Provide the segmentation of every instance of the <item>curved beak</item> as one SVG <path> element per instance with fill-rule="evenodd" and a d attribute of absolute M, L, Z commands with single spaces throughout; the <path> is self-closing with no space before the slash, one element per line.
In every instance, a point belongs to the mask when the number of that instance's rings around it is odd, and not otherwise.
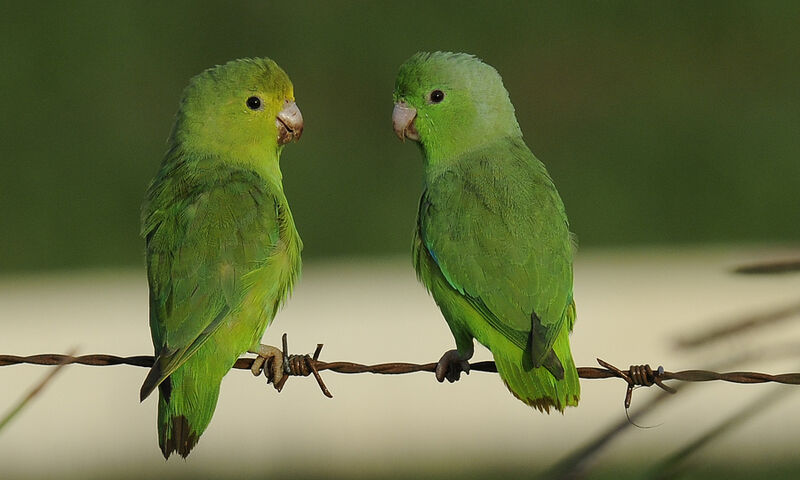
<path fill-rule="evenodd" d="M 283 109 L 276 115 L 276 126 L 278 129 L 278 144 L 283 145 L 294 140 L 299 140 L 302 134 L 304 125 L 302 114 L 294 101 L 286 100 Z"/>
<path fill-rule="evenodd" d="M 400 140 L 407 138 L 414 141 L 419 141 L 419 134 L 415 127 L 414 122 L 418 112 L 413 108 L 408 106 L 403 100 L 395 104 L 393 109 L 392 120 L 394 131 Z"/>

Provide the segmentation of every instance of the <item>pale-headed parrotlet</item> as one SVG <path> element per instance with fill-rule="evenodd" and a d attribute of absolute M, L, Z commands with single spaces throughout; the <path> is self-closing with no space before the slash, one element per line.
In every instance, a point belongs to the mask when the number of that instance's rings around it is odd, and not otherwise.
<path fill-rule="evenodd" d="M 433 296 L 455 337 L 456 349 L 444 353 L 436 368 L 437 380 L 457 381 L 462 371 L 468 373 L 476 339 L 492 352 L 500 377 L 515 396 L 527 404 L 543 411 L 577 405 L 580 394 L 579 377 L 570 351 L 569 336 L 577 316 L 573 296 L 573 244 L 564 205 L 544 165 L 528 149 L 516 118 L 514 108 L 497 70 L 470 54 L 442 52 L 415 54 L 401 66 L 395 83 L 393 126 L 398 137 L 419 142 L 424 160 L 423 188 L 413 240 L 413 262 L 419 279 Z"/>

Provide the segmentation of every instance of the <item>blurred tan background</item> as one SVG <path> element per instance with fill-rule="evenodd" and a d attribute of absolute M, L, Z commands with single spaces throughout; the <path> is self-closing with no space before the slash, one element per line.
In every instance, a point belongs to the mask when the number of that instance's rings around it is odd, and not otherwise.
<path fill-rule="evenodd" d="M 264 339 L 275 345 L 284 331 L 294 352 L 309 352 L 322 341 L 324 360 L 429 362 L 453 344 L 437 308 L 414 278 L 408 251 L 420 185 L 421 160 L 415 147 L 395 141 L 390 126 L 391 94 L 398 65 L 416 51 L 438 49 L 473 52 L 501 71 L 527 141 L 553 175 L 581 244 L 575 274 L 579 318 L 572 342 L 577 364 L 590 367 L 598 356 L 623 368 L 632 363 L 662 364 L 669 370 L 718 366 L 775 373 L 800 371 L 800 314 L 700 348 L 678 349 L 677 341 L 749 315 L 797 305 L 800 275 L 738 276 L 729 273 L 738 264 L 797 256 L 800 100 L 800 6 L 792 2 L 706 2 L 694 5 L 565 4 L 561 2 L 224 2 L 201 1 L 160 4 L 135 2 L 3 3 L 0 7 L 0 119 L 0 353 L 29 354 L 79 349 L 80 353 L 150 354 L 146 287 L 137 212 L 146 184 L 157 169 L 181 90 L 191 76 L 212 65 L 243 56 L 270 55 L 292 78 L 307 127 L 301 142 L 285 149 L 282 162 L 286 191 L 305 244 L 305 271 L 295 294 Z M 228 375 L 213 422 L 188 460 L 164 462 L 156 446 L 154 401 L 136 401 L 144 368 L 68 367 L 0 435 L 0 478 L 400 478 L 512 478 L 544 472 L 624 418 L 622 380 L 584 380 L 581 407 L 560 415 L 538 415 L 512 398 L 494 375 L 476 372 L 454 385 L 438 385 L 429 373 L 390 377 L 323 373 L 335 399 L 324 399 L 312 379 L 291 379 L 281 395 L 243 371 Z M 775 386 L 708 383 L 687 388 L 636 422 L 651 429 L 628 428 L 608 442 L 583 472 L 588 478 L 657 477 L 658 463 L 766 394 L 758 413 L 680 461 L 682 478 L 795 478 L 800 428 L 793 389 L 785 398 Z M 0 367 L 0 416 L 48 371 L 43 366 Z M 654 389 L 634 391 L 632 414 L 660 394 Z"/>
<path fill-rule="evenodd" d="M 74 367 L 68 367 L 0 436 L 2 469 L 13 478 L 49 478 L 69 473 L 68 478 L 102 478 L 111 473 L 120 478 L 189 478 L 259 478 L 264 474 L 295 478 L 410 478 L 462 474 L 491 479 L 499 471 L 538 473 L 624 418 L 622 380 L 584 380 L 581 407 L 549 416 L 537 414 L 511 397 L 495 375 L 475 372 L 455 384 L 440 385 L 426 372 L 394 377 L 322 373 L 335 398 L 324 398 L 312 378 L 292 378 L 280 395 L 248 372 L 234 371 L 226 377 L 214 420 L 187 461 L 163 462 L 155 439 L 155 402 L 151 399 L 139 405 L 137 392 L 146 370 L 133 367 Z M 677 339 L 724 325 L 730 320 L 796 303 L 800 277 L 731 277 L 729 267 L 764 253 L 761 249 L 711 249 L 594 251 L 581 255 L 575 268 L 580 317 L 571 343 L 578 366 L 593 366 L 596 356 L 624 368 L 633 362 L 677 370 L 725 365 L 727 370 L 799 371 L 797 317 L 696 351 L 675 350 Z M 434 362 L 453 341 L 433 302 L 418 285 L 405 258 L 382 261 L 318 261 L 308 265 L 301 285 L 264 340 L 278 345 L 281 332 L 288 332 L 290 350 L 310 353 L 318 341 L 325 344 L 321 359 L 376 363 L 389 361 Z M 12 353 L 59 352 L 77 345 L 82 353 L 99 352 L 132 355 L 148 352 L 146 285 L 140 270 L 108 270 L 46 276 L 36 275 L 7 278 L 0 283 L 0 303 L 14 327 L 0 338 L 0 351 Z M 755 399 L 779 391 L 776 386 L 705 383 L 684 390 L 636 422 L 651 429 L 629 428 L 605 447 L 588 471 L 638 473 L 723 422 Z M 688 461 L 693 470 L 710 479 L 709 465 L 748 468 L 782 465 L 795 469 L 800 419 L 796 414 L 797 391 L 697 453 Z M 7 408 L 45 373 L 45 367 L 19 366 L 0 369 L 4 388 L 0 411 Z M 632 413 L 658 395 L 656 389 L 634 391 Z M 479 347 L 476 360 L 492 358 Z M 769 253 L 778 257 L 789 252 L 776 250 Z"/>

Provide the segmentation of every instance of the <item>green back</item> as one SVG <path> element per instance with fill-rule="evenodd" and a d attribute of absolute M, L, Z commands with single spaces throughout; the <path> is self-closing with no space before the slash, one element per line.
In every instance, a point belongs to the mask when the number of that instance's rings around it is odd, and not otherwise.
<path fill-rule="evenodd" d="M 543 166 L 530 152 L 520 137 L 507 137 L 494 142 L 481 149 L 466 154 L 426 179 L 426 186 L 420 205 L 418 229 L 422 243 L 452 287 L 467 297 L 488 323 L 523 350 L 527 349 L 532 328 L 537 328 L 535 353 L 539 360 L 548 352 L 567 319 L 567 308 L 572 302 L 572 248 L 563 204 Z M 534 311 L 539 319 L 539 326 L 531 319 Z"/>

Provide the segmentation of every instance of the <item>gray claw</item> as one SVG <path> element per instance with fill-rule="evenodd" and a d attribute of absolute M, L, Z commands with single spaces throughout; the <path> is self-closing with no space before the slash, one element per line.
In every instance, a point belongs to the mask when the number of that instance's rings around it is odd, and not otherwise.
<path fill-rule="evenodd" d="M 435 371 L 436 381 L 443 382 L 446 378 L 450 384 L 460 379 L 461 372 L 464 372 L 468 375 L 470 371 L 470 366 L 468 360 L 462 357 L 457 350 L 450 350 L 445 353 L 438 362 Z"/>

